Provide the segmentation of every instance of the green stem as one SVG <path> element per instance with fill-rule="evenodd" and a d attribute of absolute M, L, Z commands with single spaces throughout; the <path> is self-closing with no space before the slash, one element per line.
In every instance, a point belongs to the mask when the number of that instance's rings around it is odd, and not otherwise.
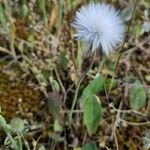
<path fill-rule="evenodd" d="M 80 79 L 76 89 L 75 94 L 71 108 L 69 116 L 69 124 L 68 122 L 69 128 L 71 126 L 72 118 L 73 111 L 76 103 L 77 101 L 78 94 L 80 86 L 80 85 L 82 82 L 85 76 L 85 75 L 81 77 L 83 78 Z"/>
<path fill-rule="evenodd" d="M 86 72 L 84 73 L 83 74 L 79 80 L 77 86 L 76 91 L 75 89 L 75 94 L 72 104 L 69 116 L 69 120 L 68 124 L 69 128 L 71 125 L 73 112 L 75 105 L 77 101 L 79 89 L 82 82 L 84 78 L 88 72 L 92 67 L 94 62 L 94 58 L 90 66 Z M 93 57 L 95 57 L 96 52 L 95 54 L 94 52 Z"/>
<path fill-rule="evenodd" d="M 21 137 L 19 133 L 17 133 L 19 144 L 19 150 L 22 150 L 22 144 Z"/>
<path fill-rule="evenodd" d="M 11 135 L 7 130 L 6 132 L 7 136 L 8 136 L 12 143 L 15 149 L 15 150 L 19 150 L 19 149 L 16 143 Z"/>
<path fill-rule="evenodd" d="M 109 87 L 108 94 L 108 96 L 110 92 L 114 81 L 115 75 L 117 74 L 119 66 L 119 63 L 122 56 L 123 52 L 122 52 L 127 39 L 127 36 L 130 30 L 133 18 L 134 18 L 134 14 L 136 9 L 137 0 L 134 1 L 134 6 L 131 19 L 129 23 L 127 31 L 125 35 L 125 38 L 121 47 L 121 52 L 117 60 L 115 69 L 113 73 L 112 79 Z"/>

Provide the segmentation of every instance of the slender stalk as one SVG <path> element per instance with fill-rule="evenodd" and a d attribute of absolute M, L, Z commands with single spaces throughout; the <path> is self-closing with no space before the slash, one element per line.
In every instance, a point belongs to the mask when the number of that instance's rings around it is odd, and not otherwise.
<path fill-rule="evenodd" d="M 73 111 L 76 103 L 77 101 L 78 94 L 80 86 L 80 85 L 82 82 L 86 74 L 84 74 L 79 81 L 76 89 L 75 94 L 71 108 L 69 116 L 69 124 L 68 122 L 69 128 L 71 126 L 72 118 Z"/>
<path fill-rule="evenodd" d="M 20 135 L 23 140 L 24 140 L 24 144 L 25 144 L 27 150 L 31 150 L 29 144 L 28 143 L 22 134 L 21 132 Z M 34 149 L 33 148 L 33 150 L 34 150 Z"/>
<path fill-rule="evenodd" d="M 122 53 L 126 40 L 127 40 L 127 36 L 130 30 L 133 18 L 134 18 L 135 9 L 136 9 L 137 0 L 134 1 L 134 6 L 131 19 L 129 23 L 129 24 L 125 37 L 124 41 L 121 48 L 121 52 L 119 56 L 116 64 L 115 69 L 113 73 L 113 74 L 110 86 L 109 87 L 108 96 L 111 90 L 112 86 L 115 76 L 117 73 L 119 66 L 119 62 L 122 56 L 123 52 Z M 121 119 L 121 112 L 122 111 L 117 111 L 117 114 L 115 123 L 113 129 L 113 133 L 112 131 L 113 135 L 116 145 L 116 149 L 119 150 L 119 147 L 117 138 L 116 129 L 117 131 L 117 126 L 119 122 Z M 122 100 L 120 103 L 119 110 L 121 110 L 122 104 L 123 106 L 122 102 Z"/>
<path fill-rule="evenodd" d="M 119 63 L 121 58 L 123 54 L 123 49 L 127 39 L 127 36 L 130 30 L 133 18 L 134 18 L 135 10 L 136 10 L 137 0 L 134 1 L 134 6 L 132 14 L 131 19 L 129 23 L 127 31 L 125 35 L 125 38 L 121 47 L 121 51 L 120 49 L 121 52 L 118 58 L 116 63 L 115 70 L 114 70 L 112 78 L 111 83 L 109 87 L 108 96 L 111 90 L 112 86 L 112 85 L 114 81 L 115 75 L 116 75 L 119 68 Z"/>
<path fill-rule="evenodd" d="M 22 150 L 22 144 L 21 137 L 19 133 L 17 133 L 18 139 L 19 150 Z"/>
<path fill-rule="evenodd" d="M 117 112 L 116 119 L 115 124 L 114 122 L 113 132 L 112 133 L 115 140 L 116 145 L 116 149 L 119 150 L 119 146 L 117 138 L 117 133 L 116 132 L 118 124 L 120 120 L 121 114 L 121 112 Z M 119 107 L 120 110 L 122 107 L 123 103 L 121 100 Z"/>
<path fill-rule="evenodd" d="M 74 97 L 71 108 L 69 116 L 69 120 L 68 124 L 69 128 L 71 125 L 73 112 L 75 105 L 77 101 L 79 89 L 82 82 L 84 78 L 88 72 L 92 67 L 94 62 L 94 58 L 90 66 L 86 72 L 84 73 L 83 74 L 79 80 L 77 86 L 77 88 L 76 88 Z M 94 53 L 93 57 L 95 57 L 95 54 L 97 53 Z"/>

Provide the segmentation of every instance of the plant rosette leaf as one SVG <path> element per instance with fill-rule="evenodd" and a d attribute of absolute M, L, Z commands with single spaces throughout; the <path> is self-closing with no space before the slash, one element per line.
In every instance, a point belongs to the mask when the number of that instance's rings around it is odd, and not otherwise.
<path fill-rule="evenodd" d="M 13 132 L 18 133 L 16 132 L 20 132 L 21 133 L 25 128 L 25 124 L 23 123 L 25 123 L 23 119 L 19 118 L 13 118 L 10 122 L 10 126 Z"/>
<path fill-rule="evenodd" d="M 137 81 L 135 82 L 136 86 L 134 86 L 131 90 L 131 92 L 129 96 L 129 100 L 131 108 L 137 110 L 141 109 L 145 104 L 146 102 L 146 97 L 147 97 L 145 88 L 143 86 L 140 81 Z"/>
<path fill-rule="evenodd" d="M 100 123 L 101 118 L 102 114 L 102 107 L 100 101 L 100 100 L 96 95 L 92 95 L 88 97 L 85 101 L 83 107 L 84 112 L 83 113 L 83 120 L 85 125 L 86 125 L 89 135 L 91 135 L 95 133 Z"/>

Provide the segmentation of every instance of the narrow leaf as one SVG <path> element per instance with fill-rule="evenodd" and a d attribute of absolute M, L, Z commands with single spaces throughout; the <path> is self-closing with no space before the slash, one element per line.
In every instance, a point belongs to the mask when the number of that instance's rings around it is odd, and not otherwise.
<path fill-rule="evenodd" d="M 25 4 L 23 4 L 22 9 L 22 13 L 23 17 L 26 17 L 28 15 L 29 9 L 27 5 Z"/>
<path fill-rule="evenodd" d="M 0 127 L 4 128 L 5 129 L 7 125 L 7 124 L 4 118 L 2 118 L 4 117 L 0 115 Z"/>
<path fill-rule="evenodd" d="M 4 11 L 1 5 L 0 6 L 0 23 L 4 23 L 2 24 L 6 23 L 6 19 Z"/>
<path fill-rule="evenodd" d="M 39 7 L 44 17 L 46 17 L 46 5 L 45 0 L 38 0 L 39 4 Z"/>

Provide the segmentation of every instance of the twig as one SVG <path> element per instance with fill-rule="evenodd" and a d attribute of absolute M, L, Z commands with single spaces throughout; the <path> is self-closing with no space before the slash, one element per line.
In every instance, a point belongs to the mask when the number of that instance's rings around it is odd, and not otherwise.
<path fill-rule="evenodd" d="M 127 124 L 135 126 L 148 125 L 150 124 L 150 121 L 144 122 L 139 122 L 141 123 L 135 122 L 130 122 L 120 118 L 120 122 L 121 121 Z"/>
<path fill-rule="evenodd" d="M 70 114 L 69 116 L 69 120 L 68 124 L 70 128 L 71 124 L 73 111 L 74 108 L 77 100 L 79 90 L 80 86 L 80 84 L 81 84 L 83 80 L 86 75 L 87 74 L 84 74 L 79 81 L 76 89 L 75 94 L 71 108 Z"/>
<path fill-rule="evenodd" d="M 127 113 L 131 113 L 132 114 L 133 113 L 146 117 L 147 115 L 132 109 L 128 110 L 124 110 L 116 109 L 112 104 L 111 106 L 116 112 Z"/>
<path fill-rule="evenodd" d="M 122 86 L 134 87 L 135 86 L 142 86 L 140 85 L 135 83 L 125 82 L 118 79 L 114 79 L 114 81 L 119 82 L 117 83 L 122 84 Z M 150 85 L 143 85 L 143 87 L 149 89 L 150 87 Z"/>
<path fill-rule="evenodd" d="M 119 122 L 120 124 L 120 120 L 121 112 L 119 111 L 118 110 L 115 123 L 113 129 L 113 134 L 115 141 L 116 145 L 116 149 L 119 150 L 119 147 L 117 137 L 116 131 L 118 124 Z M 123 104 L 123 103 L 121 100 L 119 107 L 119 109 L 121 109 Z"/>
<path fill-rule="evenodd" d="M 70 113 L 72 111 L 70 110 L 63 110 L 59 112 L 65 114 L 66 113 Z M 72 113 L 83 113 L 83 110 L 73 110 Z"/>
<path fill-rule="evenodd" d="M 146 41 L 147 43 L 150 38 L 150 36 L 148 36 L 148 37 L 139 43 L 138 44 L 138 45 L 123 52 L 123 54 L 127 54 L 128 52 L 132 52 L 136 50 L 138 46 L 139 48 L 139 46 L 142 47 L 143 45 L 144 43 L 145 45 Z"/>
<path fill-rule="evenodd" d="M 12 55 L 12 54 L 9 50 L 5 48 L 0 46 L 0 51 L 8 54 Z"/>

